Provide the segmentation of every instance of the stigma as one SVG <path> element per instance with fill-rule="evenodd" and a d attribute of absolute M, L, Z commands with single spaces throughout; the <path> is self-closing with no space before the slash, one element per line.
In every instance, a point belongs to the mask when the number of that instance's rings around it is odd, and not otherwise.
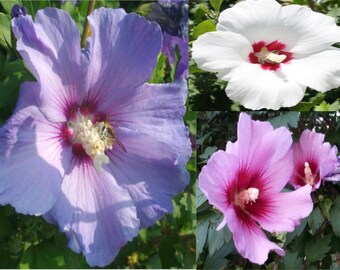
<path fill-rule="evenodd" d="M 286 55 L 282 54 L 280 55 L 274 51 L 275 52 L 272 52 L 268 51 L 267 47 L 263 47 L 259 53 L 255 53 L 256 58 L 257 57 L 260 64 L 264 64 L 266 62 L 278 64 L 282 63 L 287 57 Z"/>
<path fill-rule="evenodd" d="M 111 149 L 115 139 L 114 135 L 114 131 L 110 123 L 106 121 L 104 121 L 93 123 L 93 122 L 90 116 L 84 116 L 78 112 L 76 119 L 68 122 L 68 126 L 72 133 L 72 144 L 81 144 L 86 154 L 92 158 L 95 169 L 99 173 L 103 172 L 102 164 L 109 164 L 109 157 L 105 153 L 106 150 Z"/>
<path fill-rule="evenodd" d="M 315 175 L 313 175 L 312 171 L 308 162 L 305 162 L 304 165 L 305 169 L 304 167 L 304 171 L 305 177 L 304 178 L 306 183 L 312 185 L 314 185 L 315 179 Z"/>

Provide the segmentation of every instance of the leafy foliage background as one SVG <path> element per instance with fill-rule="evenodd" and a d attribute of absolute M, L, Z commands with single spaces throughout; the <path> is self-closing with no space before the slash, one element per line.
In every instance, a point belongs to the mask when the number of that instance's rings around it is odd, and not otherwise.
<path fill-rule="evenodd" d="M 186 167 L 191 175 L 191 182 L 182 193 L 173 199 L 174 213 L 165 216 L 152 227 L 142 230 L 136 238 L 125 246 L 113 263 L 106 268 L 191 268 L 195 267 L 195 189 L 195 152 Z M 0 206 L 0 268 L 89 268 L 82 256 L 71 251 L 68 247 L 65 235 L 59 232 L 57 227 L 47 223 L 43 218 L 17 214 L 11 206 Z M 0 7 L 0 126 L 8 120 L 14 110 L 17 99 L 20 84 L 25 81 L 34 81 L 33 77 L 26 68 L 20 57 L 15 51 L 14 41 L 11 37 L 10 24 L 10 14 L 13 4 L 19 4 L 24 6 L 28 9 L 28 13 L 34 16 L 37 10 L 49 6 L 60 8 L 67 11 L 75 21 L 82 33 L 87 11 L 88 1 L 81 1 L 75 6 L 72 1 L 65 1 L 62 5 L 61 1 L 7 0 L 0 0 Z M 135 12 L 145 16 L 150 10 L 150 3 L 143 1 L 111 1 L 97 0 L 96 8 L 103 6 L 115 8 L 122 7 L 128 12 Z M 171 66 L 164 55 L 160 54 L 158 63 L 150 82 L 157 83 L 169 82 L 173 80 L 175 64 Z M 195 135 L 196 125 L 195 113 L 188 112 L 185 117 L 192 139 Z"/>
<path fill-rule="evenodd" d="M 227 227 L 217 232 L 216 227 L 222 220 L 222 214 L 211 206 L 201 191 L 197 189 L 197 245 L 196 256 L 198 269 L 334 269 L 340 269 L 340 182 L 325 182 L 320 188 L 312 193 L 314 207 L 311 215 L 302 220 L 300 225 L 293 232 L 272 234 L 265 232 L 270 240 L 276 242 L 286 250 L 286 255 L 282 258 L 272 251 L 265 265 L 261 266 L 252 263 L 240 256 L 235 248 L 231 234 Z M 236 141 L 238 113 L 226 112 L 198 112 L 197 117 L 197 157 L 198 174 L 213 153 L 220 149 L 224 151 L 227 141 Z M 253 119 L 264 121 L 269 120 L 274 127 L 286 126 L 292 133 L 294 141 L 298 140 L 303 130 L 308 129 L 325 134 L 326 141 L 333 145 L 340 146 L 340 112 L 327 113 L 315 112 L 311 113 L 291 112 L 260 112 L 251 113 Z"/>
<path fill-rule="evenodd" d="M 226 81 L 219 80 L 214 73 L 206 72 L 199 69 L 193 60 L 190 61 L 189 94 L 189 102 L 191 110 L 206 111 L 218 110 L 223 111 L 237 111 L 244 110 L 245 108 L 227 97 L 225 93 L 225 89 L 227 85 Z M 230 7 L 240 0 L 190 0 L 190 21 L 190 45 L 201 35 L 207 32 L 215 31 L 220 12 Z M 307 89 L 304 99 L 298 105 L 288 109 L 294 111 L 335 111 L 340 110 L 340 87 L 324 93 L 320 93 L 312 89 Z M 309 6 L 315 11 L 323 13 L 335 18 L 339 26 L 340 24 L 340 0 L 276 0 L 284 5 L 293 4 L 297 4 Z"/>

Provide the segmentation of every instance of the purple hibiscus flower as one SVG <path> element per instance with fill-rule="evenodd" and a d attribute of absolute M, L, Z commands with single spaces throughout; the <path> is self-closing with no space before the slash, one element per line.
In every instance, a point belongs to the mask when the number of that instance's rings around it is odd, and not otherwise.
<path fill-rule="evenodd" d="M 227 224 L 233 235 L 233 239 L 237 250 L 244 257 L 257 264 L 264 264 L 268 257 L 269 250 L 273 250 L 281 256 L 285 254 L 284 250 L 276 244 L 268 240 L 262 229 L 272 232 L 292 231 L 299 224 L 301 219 L 309 215 L 313 208 L 313 204 L 310 194 L 312 189 L 309 184 L 292 192 L 281 192 L 292 176 L 294 166 L 291 147 L 292 139 L 289 130 L 283 127 L 274 130 L 269 122 L 252 121 L 248 114 L 242 113 L 239 118 L 237 134 L 238 138 L 235 143 L 227 142 L 226 151 L 218 151 L 212 155 L 206 166 L 204 166 L 199 176 L 199 187 L 212 205 L 223 213 L 224 219 L 217 229 L 221 229 Z"/>
<path fill-rule="evenodd" d="M 151 3 L 151 11 L 148 15 L 147 18 L 156 22 L 159 23 L 163 31 L 163 44 L 162 51 L 168 58 L 170 63 L 174 64 L 176 60 L 176 47 L 178 47 L 180 56 L 180 60 L 178 64 L 175 76 L 178 78 L 181 76 L 188 77 L 188 62 L 189 58 L 188 53 L 188 0 L 160 0 L 156 3 Z"/>
<path fill-rule="evenodd" d="M 135 14 L 127 14 L 121 9 L 97 9 L 88 18 L 91 25 L 92 36 L 88 41 L 91 46 L 84 51 L 80 47 L 80 36 L 76 24 L 66 12 L 51 7 L 37 12 L 34 22 L 29 14 L 12 19 L 12 28 L 17 40 L 17 48 L 37 82 L 26 82 L 22 84 L 18 103 L 14 114 L 0 130 L 0 203 L 13 205 L 19 213 L 43 216 L 49 221 L 58 224 L 60 230 L 67 234 L 70 247 L 76 252 L 82 252 L 90 266 L 105 266 L 115 258 L 121 247 L 137 235 L 141 228 L 150 226 L 164 214 L 172 211 L 172 197 L 179 192 L 188 184 L 189 176 L 185 166 L 191 152 L 188 131 L 183 122 L 187 90 L 186 82 L 183 78 L 171 84 L 156 85 L 146 83 L 152 74 L 162 45 L 161 27 Z"/>

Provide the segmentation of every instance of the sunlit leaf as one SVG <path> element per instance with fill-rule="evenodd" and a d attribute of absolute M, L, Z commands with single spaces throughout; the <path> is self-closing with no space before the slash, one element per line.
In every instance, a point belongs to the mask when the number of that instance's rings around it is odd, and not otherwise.
<path fill-rule="evenodd" d="M 196 39 L 201 35 L 208 32 L 216 31 L 216 25 L 210 20 L 205 20 L 197 25 L 194 29 L 194 38 Z"/>

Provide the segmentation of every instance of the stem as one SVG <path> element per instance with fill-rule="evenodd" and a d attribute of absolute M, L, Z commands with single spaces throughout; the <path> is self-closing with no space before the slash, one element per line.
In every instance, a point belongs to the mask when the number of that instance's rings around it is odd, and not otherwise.
<path fill-rule="evenodd" d="M 320 236 L 325 230 L 330 223 L 329 222 L 326 218 L 321 225 L 316 231 L 315 234 L 316 236 Z"/>
<path fill-rule="evenodd" d="M 87 17 L 86 19 L 85 25 L 84 27 L 82 36 L 81 41 L 81 47 L 84 48 L 86 47 L 86 39 L 90 31 L 90 27 Z M 95 7 L 96 1 L 97 0 L 89 0 L 87 14 L 87 16 L 91 14 Z"/>

